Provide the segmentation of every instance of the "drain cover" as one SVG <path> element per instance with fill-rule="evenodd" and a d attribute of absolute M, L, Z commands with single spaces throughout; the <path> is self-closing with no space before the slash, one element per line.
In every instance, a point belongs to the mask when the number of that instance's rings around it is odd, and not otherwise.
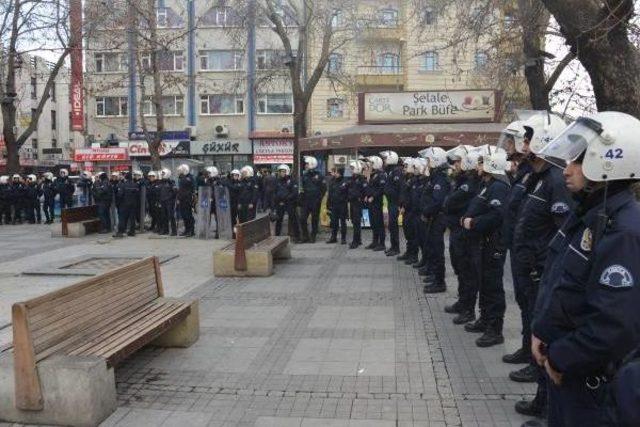
<path fill-rule="evenodd" d="M 134 262 L 150 256 L 145 254 L 135 253 L 134 254 L 112 255 L 88 254 L 83 256 L 65 259 L 37 267 L 37 268 L 22 272 L 23 275 L 39 275 L 62 276 L 94 276 Z M 178 257 L 180 255 L 166 255 L 162 256 L 158 256 L 160 263 L 163 264 Z"/>
<path fill-rule="evenodd" d="M 58 268 L 64 270 L 70 269 L 79 270 L 79 269 L 86 270 L 106 270 L 116 268 L 133 262 L 142 259 L 141 257 L 122 258 L 108 257 L 93 257 L 88 259 L 76 262 Z"/>

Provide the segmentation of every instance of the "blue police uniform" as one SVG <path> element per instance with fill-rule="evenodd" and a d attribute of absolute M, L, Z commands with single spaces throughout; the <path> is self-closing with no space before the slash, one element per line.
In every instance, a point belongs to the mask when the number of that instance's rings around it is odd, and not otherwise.
<path fill-rule="evenodd" d="M 323 177 L 316 169 L 311 170 L 307 170 L 303 173 L 302 180 L 302 187 L 301 202 L 302 208 L 300 224 L 302 233 L 303 241 L 310 241 L 314 242 L 318 233 L 320 211 L 323 197 L 326 192 L 326 185 Z M 311 238 L 309 238 L 308 221 L 311 215 Z"/>
<path fill-rule="evenodd" d="M 281 235 L 283 221 L 285 213 L 288 215 L 289 225 L 295 240 L 299 240 L 299 228 L 296 209 L 299 190 L 297 182 L 289 176 L 278 177 L 275 184 L 275 189 L 272 200 L 276 214 L 276 220 L 275 233 L 277 237 Z"/>
<path fill-rule="evenodd" d="M 361 237 L 362 212 L 364 192 L 368 184 L 363 176 L 354 174 L 349 178 L 348 185 L 348 191 L 347 193 L 349 205 L 349 212 L 353 228 L 353 239 L 350 247 L 355 248 L 362 244 Z"/>
<path fill-rule="evenodd" d="M 406 242 L 406 252 L 398 259 L 410 263 L 417 262 L 418 248 L 416 241 L 415 220 L 415 208 L 412 204 L 411 196 L 412 188 L 418 178 L 413 175 L 407 175 L 403 181 L 399 204 L 404 209 L 402 226 Z"/>
<path fill-rule="evenodd" d="M 466 231 L 467 240 L 470 246 L 470 261 L 473 267 L 474 275 L 481 279 L 469 285 L 478 285 L 480 313 L 479 325 L 486 331 L 490 330 L 496 333 L 501 333 L 506 305 L 503 284 L 503 272 L 505 257 L 505 251 L 501 239 L 501 232 L 504 214 L 504 204 L 508 194 L 510 186 L 505 181 L 491 177 L 472 201 L 464 217 L 472 218 L 471 229 Z"/>
<path fill-rule="evenodd" d="M 348 183 L 343 176 L 339 176 L 333 178 L 330 184 L 327 201 L 327 210 L 330 211 L 331 217 L 331 240 L 336 240 L 338 231 L 340 227 L 341 239 L 341 243 L 346 243 L 346 236 L 347 230 L 346 221 L 348 213 L 347 211 L 348 197 Z"/>
<path fill-rule="evenodd" d="M 238 214 L 239 222 L 244 223 L 252 220 L 256 218 L 256 209 L 260 194 L 259 191 L 259 184 L 253 177 L 245 177 L 239 183 L 239 189 L 237 194 Z"/>
<path fill-rule="evenodd" d="M 417 264 L 414 264 L 414 267 L 423 267 L 427 265 L 428 255 L 424 250 L 427 232 L 426 222 L 422 220 L 420 211 L 422 195 L 425 187 L 429 181 L 428 177 L 421 175 L 416 178 L 412 187 L 409 198 L 411 206 L 411 218 L 415 235 L 416 252 L 421 251 L 421 257 Z"/>
<path fill-rule="evenodd" d="M 612 403 L 608 400 L 611 376 L 624 358 L 640 341 L 640 287 L 637 282 L 640 278 L 640 207 L 628 189 L 614 183 L 609 186 L 609 196 L 604 204 L 603 190 L 596 192 L 582 201 L 550 243 L 546 267 L 542 280 L 532 326 L 532 333 L 546 344 L 546 352 L 550 365 L 563 375 L 562 386 L 557 386 L 549 380 L 549 426 L 589 426 L 618 425 Z M 599 214 L 605 210 L 605 222 Z"/>
<path fill-rule="evenodd" d="M 426 238 L 424 240 L 423 253 L 427 255 L 428 264 L 427 269 L 434 277 L 434 284 L 441 287 L 445 286 L 444 277 L 445 277 L 444 234 L 446 227 L 446 221 L 445 216 L 442 210 L 445 199 L 449 193 L 451 187 L 444 168 L 432 170 L 431 176 L 427 184 L 423 189 L 423 193 L 420 202 L 420 213 L 422 221 L 425 223 Z"/>
<path fill-rule="evenodd" d="M 182 235 L 191 236 L 195 234 L 195 220 L 193 214 L 193 198 L 195 190 L 195 180 L 191 174 L 188 174 L 179 176 L 178 183 L 178 190 L 177 194 L 178 210 L 184 224 L 185 229 Z"/>
<path fill-rule="evenodd" d="M 373 202 L 368 202 L 371 226 L 373 234 L 373 240 L 371 244 L 368 248 L 373 249 L 380 248 L 380 249 L 384 248 L 386 238 L 385 231 L 383 213 L 383 200 L 384 190 L 386 186 L 387 178 L 387 174 L 383 171 L 378 170 L 374 171 L 364 192 L 365 198 L 373 198 Z"/>
<path fill-rule="evenodd" d="M 118 184 L 116 192 L 116 200 L 117 198 L 119 208 L 118 213 L 118 235 L 122 235 L 128 227 L 128 235 L 132 236 L 135 235 L 136 214 L 139 210 L 140 194 L 140 188 L 134 181 L 129 178 Z"/>
<path fill-rule="evenodd" d="M 389 230 L 391 251 L 399 252 L 399 227 L 398 223 L 400 204 L 400 198 L 404 185 L 404 174 L 401 166 L 389 166 L 386 171 L 387 177 L 386 183 L 384 189 L 384 194 L 387 200 L 388 220 L 388 228 Z M 382 243 L 385 243 L 383 239 Z"/>

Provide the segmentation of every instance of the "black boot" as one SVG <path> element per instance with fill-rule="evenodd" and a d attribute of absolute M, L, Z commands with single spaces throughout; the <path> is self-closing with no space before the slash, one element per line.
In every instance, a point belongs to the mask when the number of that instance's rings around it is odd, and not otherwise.
<path fill-rule="evenodd" d="M 474 311 L 470 310 L 472 311 L 466 311 L 459 314 L 453 319 L 453 323 L 457 325 L 468 324 L 471 322 L 475 321 L 475 315 Z"/>
<path fill-rule="evenodd" d="M 422 258 L 411 266 L 415 269 L 420 269 L 426 266 L 427 264 L 426 259 Z"/>
<path fill-rule="evenodd" d="M 310 243 L 316 243 L 316 235 L 314 234 L 312 234 L 310 239 Z"/>
<path fill-rule="evenodd" d="M 384 244 L 378 243 L 373 249 L 374 252 L 382 252 L 386 250 L 386 248 Z"/>
<path fill-rule="evenodd" d="M 371 250 L 375 248 L 377 245 L 377 244 L 374 240 L 373 242 L 365 247 L 365 249 Z"/>
<path fill-rule="evenodd" d="M 409 254 L 406 252 L 402 254 L 398 256 L 397 256 L 396 260 L 401 261 L 405 261 L 409 259 Z"/>
<path fill-rule="evenodd" d="M 426 266 L 419 269 L 418 268 L 418 273 L 419 275 L 424 277 L 425 276 L 432 275 L 428 266 Z"/>
<path fill-rule="evenodd" d="M 515 407 L 515 411 L 520 414 L 527 416 L 542 418 L 545 416 L 545 403 L 541 402 L 537 395 L 532 401 L 520 401 L 516 402 Z"/>
<path fill-rule="evenodd" d="M 479 347 L 484 348 L 493 346 L 501 344 L 505 341 L 501 331 L 500 327 L 493 326 L 489 326 L 481 337 L 476 340 L 476 345 Z"/>
<path fill-rule="evenodd" d="M 462 312 L 462 308 L 459 302 L 456 302 L 453 304 L 445 306 L 445 310 L 444 308 L 445 313 L 454 314 L 458 314 Z"/>
<path fill-rule="evenodd" d="M 346 245 L 347 243 L 347 242 L 346 238 L 342 238 L 340 243 L 342 244 L 340 245 Z"/>
<path fill-rule="evenodd" d="M 331 238 L 325 242 L 328 244 L 332 244 L 337 243 L 337 238 L 335 236 L 331 236 Z"/>
<path fill-rule="evenodd" d="M 529 350 L 523 347 L 513 352 L 515 353 L 504 355 L 502 358 L 502 362 L 510 364 L 520 364 L 529 363 L 531 360 L 531 355 Z"/>
<path fill-rule="evenodd" d="M 397 248 L 392 248 L 386 252 L 386 256 L 391 257 L 399 255 L 400 252 L 399 251 Z"/>
<path fill-rule="evenodd" d="M 487 325 L 486 321 L 481 317 L 481 318 L 477 319 L 475 322 L 466 324 L 464 328 L 466 332 L 475 333 L 482 333 L 486 331 Z"/>
<path fill-rule="evenodd" d="M 537 382 L 538 376 L 538 370 L 536 366 L 529 364 L 523 368 L 509 373 L 509 377 L 512 381 L 522 383 L 533 383 Z"/>
<path fill-rule="evenodd" d="M 361 244 L 357 242 L 353 242 L 349 245 L 349 249 L 355 249 L 359 247 L 360 245 Z"/>
<path fill-rule="evenodd" d="M 446 286 L 445 281 L 441 280 L 426 285 L 422 291 L 426 294 L 433 294 L 446 292 Z"/>
<path fill-rule="evenodd" d="M 418 263 L 419 260 L 418 259 L 417 255 L 412 255 L 404 261 L 405 265 L 411 265 Z"/>

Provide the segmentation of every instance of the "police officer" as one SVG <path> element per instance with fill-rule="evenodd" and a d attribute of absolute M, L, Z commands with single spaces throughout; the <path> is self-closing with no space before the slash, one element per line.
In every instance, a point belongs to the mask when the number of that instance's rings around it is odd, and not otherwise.
<path fill-rule="evenodd" d="M 174 182 L 171 178 L 171 171 L 165 168 L 160 171 L 159 197 L 160 207 L 159 217 L 160 215 L 159 234 L 162 235 L 166 235 L 177 236 L 177 226 L 175 212 L 177 190 Z"/>
<path fill-rule="evenodd" d="M 46 172 L 43 176 L 43 180 L 41 186 L 41 190 L 43 194 L 44 198 L 43 210 L 45 214 L 46 224 L 50 224 L 53 223 L 55 215 L 54 213 L 55 205 L 55 198 L 56 194 L 53 174 L 50 172 Z"/>
<path fill-rule="evenodd" d="M 370 174 L 368 181 L 368 185 L 364 193 L 365 198 L 369 211 L 370 222 L 373 236 L 372 243 L 365 248 L 375 251 L 386 251 L 385 241 L 386 237 L 383 213 L 383 202 L 384 190 L 387 184 L 387 175 L 384 171 L 384 164 L 382 159 L 377 156 L 371 156 L 367 158 Z"/>
<path fill-rule="evenodd" d="M 461 219 L 467 210 L 471 201 L 476 194 L 478 183 L 476 170 L 469 169 L 476 166 L 467 159 L 470 148 L 461 145 L 446 153 L 453 170 L 453 180 L 451 192 L 446 198 L 443 205 L 443 211 L 445 215 L 447 226 L 450 230 L 449 249 L 451 264 L 458 281 L 458 301 L 451 305 L 445 307 L 445 312 L 458 315 L 454 320 L 455 324 L 467 323 L 475 320 L 474 308 L 475 304 L 475 291 L 476 287 L 468 283 L 466 272 L 471 268 L 465 253 L 465 247 L 466 243 L 464 230 L 461 224 Z M 470 292 L 474 292 L 473 299 L 473 305 L 465 307 L 466 302 L 470 300 L 467 296 Z M 465 163 L 463 168 L 463 158 Z"/>
<path fill-rule="evenodd" d="M 93 193 L 92 189 L 93 185 L 93 181 L 91 172 L 87 171 L 83 171 L 80 176 L 80 179 L 76 186 L 81 190 L 81 195 L 83 202 L 83 206 L 88 206 L 93 205 Z"/>
<path fill-rule="evenodd" d="M 209 215 L 209 219 L 214 216 L 216 223 L 216 227 L 215 231 L 214 238 L 219 239 L 219 230 L 218 226 L 217 217 L 215 191 L 216 186 L 220 185 L 220 174 L 218 168 L 214 166 L 210 166 L 205 168 L 203 175 L 205 179 L 203 185 L 210 186 Z"/>
<path fill-rule="evenodd" d="M 442 209 L 446 197 L 450 191 L 450 185 L 447 174 L 448 165 L 446 152 L 438 147 L 431 147 L 419 153 L 428 161 L 430 177 L 428 184 L 424 187 L 420 203 L 420 211 L 421 219 L 426 225 L 426 238 L 424 242 L 423 252 L 429 255 L 429 263 L 421 269 L 420 274 L 427 276 L 424 281 L 425 285 L 424 292 L 428 294 L 446 292 L 445 274 L 444 235 L 446 228 L 446 219 Z"/>
<path fill-rule="evenodd" d="M 427 160 L 423 158 L 418 158 L 414 160 L 414 168 L 417 177 L 415 180 L 410 192 L 410 201 L 414 215 L 413 219 L 416 239 L 415 243 L 420 255 L 416 257 L 418 261 L 412 264 L 412 267 L 419 270 L 427 267 L 429 255 L 425 252 L 425 242 L 428 232 L 427 223 L 422 220 L 421 210 L 421 202 L 424 190 L 429 182 L 429 170 Z M 409 263 L 415 259 L 405 261 L 405 263 Z"/>
<path fill-rule="evenodd" d="M 11 189 L 10 193 L 11 197 L 11 201 L 13 213 L 13 224 L 22 224 L 24 211 L 25 211 L 25 191 L 26 189 L 21 176 L 15 173 L 12 177 Z"/>
<path fill-rule="evenodd" d="M 478 162 L 478 172 L 483 181 L 484 187 L 473 200 L 461 221 L 461 226 L 480 244 L 475 246 L 479 250 L 473 251 L 471 259 L 476 276 L 480 278 L 479 288 L 480 304 L 480 317 L 476 322 L 467 324 L 464 329 L 469 332 L 483 332 L 482 336 L 476 340 L 476 346 L 481 347 L 488 347 L 503 343 L 504 339 L 502 333 L 504 316 L 506 305 L 503 284 L 503 270 L 506 253 L 501 240 L 501 231 L 504 214 L 504 204 L 510 187 L 505 170 L 509 165 L 506 153 L 493 147 L 488 147 L 488 154 L 482 156 Z"/>
<path fill-rule="evenodd" d="M 311 156 L 304 156 L 304 171 L 302 177 L 301 212 L 301 221 L 302 243 L 315 243 L 318 232 L 320 211 L 322 200 L 326 191 L 326 185 L 324 181 L 324 177 L 316 169 L 318 165 L 317 159 Z M 309 217 L 311 217 L 311 235 L 309 235 L 308 225 Z"/>
<path fill-rule="evenodd" d="M 361 235 L 362 215 L 364 192 L 367 186 L 366 178 L 363 175 L 364 163 L 359 160 L 350 161 L 350 166 L 351 176 L 348 181 L 348 187 L 347 196 L 349 204 L 349 214 L 353 228 L 353 237 L 349 249 L 355 249 L 362 245 Z"/>
<path fill-rule="evenodd" d="M 238 194 L 238 217 L 241 224 L 252 220 L 256 218 L 256 209 L 260 194 L 259 193 L 259 186 L 254 177 L 254 171 L 253 167 L 247 165 L 240 169 L 241 177 Z"/>
<path fill-rule="evenodd" d="M 140 188 L 133 180 L 132 174 L 129 172 L 125 174 L 125 179 L 118 184 L 116 196 L 118 201 L 119 209 L 118 229 L 116 235 L 113 237 L 123 237 L 123 233 L 128 229 L 127 236 L 135 236 L 136 219 L 136 214 L 139 210 L 140 194 Z"/>
<path fill-rule="evenodd" d="M 73 197 L 75 190 L 74 184 L 69 180 L 68 175 L 68 170 L 63 168 L 59 170 L 59 175 L 55 182 L 56 192 L 59 196 L 60 208 L 62 209 L 74 206 L 73 205 Z"/>
<path fill-rule="evenodd" d="M 147 207 L 151 221 L 150 230 L 157 233 L 159 229 L 159 215 L 160 205 L 159 198 L 160 182 L 158 178 L 158 173 L 155 171 L 151 171 L 147 174 L 148 184 L 146 198 Z"/>
<path fill-rule="evenodd" d="M 348 214 L 348 197 L 349 185 L 344 176 L 344 168 L 337 168 L 333 174 L 333 178 L 330 183 L 327 202 L 327 209 L 330 213 L 331 219 L 331 237 L 327 242 L 328 244 L 337 243 L 338 228 L 340 230 L 341 244 L 346 244 L 347 227 L 346 222 Z"/>
<path fill-rule="evenodd" d="M 241 186 L 242 186 L 240 169 L 233 169 L 230 173 L 230 179 L 226 182 L 228 189 L 230 198 L 230 202 L 231 222 L 234 226 L 238 221 L 238 199 L 240 191 Z"/>
<path fill-rule="evenodd" d="M 41 223 L 41 218 L 40 201 L 41 191 L 38 185 L 36 176 L 32 174 L 27 176 L 27 178 L 24 190 L 24 208 L 26 220 L 30 224 Z"/>
<path fill-rule="evenodd" d="M 193 175 L 190 174 L 189 165 L 183 164 L 177 168 L 178 176 L 177 206 L 184 225 L 184 230 L 181 236 L 186 237 L 193 237 L 195 234 L 195 220 L 193 214 L 193 200 L 195 189 L 195 181 Z"/>
<path fill-rule="evenodd" d="M 640 287 L 638 283 L 640 276 L 640 209 L 629 186 L 640 177 L 640 152 L 637 147 L 637 136 L 640 132 L 640 120 L 624 113 L 604 112 L 589 118 L 580 118 L 538 154 L 556 165 L 561 160 L 569 162 L 564 171 L 565 181 L 578 206 L 551 241 L 532 323 L 532 353 L 537 363 L 545 369 L 548 378 L 549 398 L 548 422 L 550 426 L 587 426 L 620 425 L 610 393 L 611 382 L 622 361 L 640 343 Z"/>
<path fill-rule="evenodd" d="M 384 252 L 388 256 L 396 256 L 400 254 L 399 235 L 399 227 L 398 222 L 400 210 L 400 198 L 404 185 L 403 181 L 404 177 L 403 167 L 399 164 L 400 160 L 397 153 L 393 151 L 384 151 L 379 154 L 383 161 L 387 177 L 384 192 L 387 201 L 388 219 L 388 226 L 390 238 L 390 249 Z"/>
<path fill-rule="evenodd" d="M 569 215 L 572 203 L 569 193 L 565 185 L 561 169 L 553 167 L 537 155 L 548 143 L 562 132 L 566 126 L 563 120 L 546 112 L 542 112 L 523 123 L 525 138 L 516 140 L 517 148 L 526 153 L 532 166 L 536 183 L 522 203 L 522 207 L 514 231 L 513 255 L 516 259 L 516 272 L 520 286 L 524 287 L 526 297 L 527 321 L 525 332 L 530 335 L 530 321 L 537 296 L 540 279 L 543 273 L 550 241 Z M 511 380 L 519 382 L 538 382 L 536 397 L 532 402 L 518 402 L 515 407 L 517 412 L 531 416 L 543 416 L 547 403 L 545 377 L 538 370 L 531 359 L 528 365 L 509 374 Z"/>
<path fill-rule="evenodd" d="M 98 179 L 93 188 L 93 198 L 97 206 L 98 216 L 101 222 L 100 234 L 110 233 L 112 229 L 110 214 L 113 190 L 106 173 L 102 172 L 98 174 Z"/>
<path fill-rule="evenodd" d="M 398 261 L 402 261 L 408 264 L 412 264 L 418 261 L 417 257 L 418 251 L 416 242 L 415 217 L 415 209 L 411 203 L 411 190 L 417 178 L 414 165 L 416 160 L 412 158 L 403 158 L 404 175 L 399 200 L 400 212 L 403 219 L 403 232 L 406 242 L 406 249 L 404 253 L 396 258 Z"/>
<path fill-rule="evenodd" d="M 12 222 L 11 213 L 11 189 L 9 183 L 9 176 L 0 176 L 0 224 L 9 224 Z"/>
<path fill-rule="evenodd" d="M 285 212 L 288 217 L 289 226 L 293 235 L 294 242 L 299 242 L 299 228 L 296 209 L 298 197 L 299 189 L 297 182 L 290 176 L 290 166 L 282 164 L 276 168 L 277 178 L 274 192 L 271 199 L 272 203 L 271 209 L 275 211 L 276 216 L 275 235 L 280 237 L 282 229 Z"/>

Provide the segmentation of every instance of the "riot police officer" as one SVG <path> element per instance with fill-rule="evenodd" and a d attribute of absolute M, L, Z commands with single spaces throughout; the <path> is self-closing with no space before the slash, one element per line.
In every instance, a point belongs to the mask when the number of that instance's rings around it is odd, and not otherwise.
<path fill-rule="evenodd" d="M 320 172 L 316 170 L 318 163 L 316 158 L 309 156 L 304 156 L 304 171 L 302 177 L 301 208 L 301 221 L 302 243 L 315 243 L 318 232 L 320 211 L 322 200 L 326 191 L 326 186 L 324 178 Z M 311 216 L 311 235 L 309 235 L 308 222 Z"/>
<path fill-rule="evenodd" d="M 97 206 L 98 216 L 101 222 L 101 226 L 100 233 L 102 234 L 112 232 L 112 227 L 110 213 L 113 190 L 106 173 L 103 172 L 98 174 L 98 179 L 93 188 L 93 198 Z"/>
<path fill-rule="evenodd" d="M 396 258 L 398 261 L 402 261 L 408 264 L 415 264 L 418 260 L 418 250 L 416 236 L 416 223 L 415 208 L 411 202 L 411 191 L 414 184 L 417 179 L 415 164 L 416 159 L 410 158 L 405 158 L 403 162 L 404 170 L 404 177 L 402 181 L 402 186 L 399 199 L 400 211 L 402 215 L 402 227 L 406 242 L 406 249 L 404 253 Z"/>
<path fill-rule="evenodd" d="M 9 176 L 0 176 L 0 224 L 4 223 L 9 225 L 12 221 L 11 208 L 11 188 L 9 184 Z"/>
<path fill-rule="evenodd" d="M 195 234 L 195 220 L 193 214 L 193 200 L 195 189 L 195 181 L 193 177 L 190 173 L 189 166 L 185 164 L 181 164 L 177 169 L 179 177 L 178 178 L 177 204 L 179 212 L 184 224 L 184 230 L 181 236 L 186 237 L 193 237 Z"/>
<path fill-rule="evenodd" d="M 176 200 L 177 191 L 174 182 L 171 178 L 171 171 L 165 168 L 160 171 L 159 197 L 160 207 L 160 214 L 159 235 L 166 235 L 177 236 L 177 226 L 175 214 Z"/>
<path fill-rule="evenodd" d="M 148 186 L 146 196 L 147 208 L 151 221 L 150 230 L 154 232 L 159 232 L 159 216 L 160 204 L 159 199 L 160 181 L 158 178 L 158 173 L 155 171 L 151 171 L 147 174 Z"/>
<path fill-rule="evenodd" d="M 11 202 L 13 213 L 13 219 L 12 224 L 22 224 L 24 211 L 25 211 L 25 191 L 26 189 L 21 176 L 17 174 L 12 175 L 11 192 L 10 191 L 11 198 Z"/>
<path fill-rule="evenodd" d="M 41 186 L 42 192 L 44 197 L 44 201 L 43 208 L 45 214 L 46 224 L 50 224 L 53 223 L 55 215 L 54 213 L 55 205 L 55 199 L 56 193 L 53 174 L 50 172 L 46 172 L 43 176 L 44 179 Z"/>
<path fill-rule="evenodd" d="M 383 198 L 387 180 L 387 175 L 384 171 L 384 165 L 382 159 L 377 156 L 371 156 L 367 158 L 370 174 L 368 181 L 368 185 L 364 193 L 366 203 L 369 210 L 369 214 L 373 237 L 371 244 L 365 248 L 375 251 L 386 251 L 385 241 L 386 237 L 383 213 Z"/>
<path fill-rule="evenodd" d="M 364 166 L 363 162 L 359 160 L 350 161 L 351 176 L 348 181 L 348 189 L 347 194 L 349 205 L 349 214 L 353 228 L 353 237 L 349 249 L 355 249 L 362 245 L 361 235 L 362 215 L 364 192 L 367 186 L 366 178 L 362 175 Z"/>
<path fill-rule="evenodd" d="M 400 207 L 400 198 L 404 185 L 403 183 L 404 177 L 403 167 L 399 164 L 400 160 L 397 153 L 393 151 L 384 151 L 379 154 L 383 161 L 387 177 L 384 192 L 387 201 L 388 221 L 388 227 L 390 238 L 390 249 L 384 252 L 388 256 L 396 256 L 400 254 L 399 235 L 399 227 L 398 223 Z"/>
<path fill-rule="evenodd" d="M 254 171 L 253 167 L 246 165 L 240 171 L 241 177 L 237 199 L 238 207 L 238 216 L 240 223 L 248 222 L 256 218 L 256 214 L 257 204 L 260 196 L 259 189 L 259 185 L 254 178 Z"/>
<path fill-rule="evenodd" d="M 327 242 L 328 244 L 337 243 L 338 228 L 340 230 L 341 244 L 346 244 L 347 227 L 346 222 L 348 214 L 348 197 L 349 185 L 344 176 L 344 168 L 337 168 L 334 173 L 329 187 L 327 203 L 327 209 L 330 213 L 331 219 L 331 237 Z"/>
<path fill-rule="evenodd" d="M 560 136 L 539 152 L 539 156 L 562 168 L 561 161 L 569 162 L 564 171 L 565 181 L 578 205 L 551 242 L 532 322 L 532 353 L 537 363 L 545 369 L 548 379 L 549 400 L 548 421 L 550 426 L 587 426 L 620 425 L 610 393 L 616 372 L 624 358 L 640 344 L 640 287 L 637 282 L 640 275 L 640 209 L 629 186 L 640 178 L 640 152 L 637 147 L 637 136 L 640 132 L 640 120 L 624 113 L 604 112 L 589 118 L 580 118 L 566 129 Z"/>
<path fill-rule="evenodd" d="M 450 190 L 450 185 L 447 175 L 448 164 L 446 152 L 438 147 L 431 147 L 420 152 L 420 155 L 427 159 L 430 176 L 428 183 L 424 188 L 420 203 L 420 210 L 421 220 L 426 223 L 426 235 L 423 250 L 429 257 L 429 262 L 420 272 L 422 276 L 426 274 L 424 292 L 429 294 L 446 292 L 445 274 L 444 235 L 446 228 L 446 220 L 442 209 L 444 201 Z"/>
<path fill-rule="evenodd" d="M 41 191 L 38 185 L 36 176 L 32 174 L 27 176 L 26 183 L 24 189 L 24 210 L 26 219 L 29 224 L 41 223 L 41 218 L 40 201 Z"/>
<path fill-rule="evenodd" d="M 93 185 L 93 179 L 91 172 L 87 171 L 83 171 L 80 175 L 80 179 L 77 185 L 78 189 L 81 191 L 81 195 L 82 201 L 84 206 L 88 206 L 93 205 L 93 193 L 92 189 Z"/>
<path fill-rule="evenodd" d="M 478 161 L 478 172 L 483 181 L 484 187 L 473 200 L 461 221 L 462 226 L 479 243 L 475 246 L 477 250 L 472 252 L 471 260 L 476 276 L 480 278 L 479 286 L 480 304 L 480 317 L 476 322 L 467 324 L 464 329 L 469 332 L 479 332 L 484 334 L 476 340 L 477 347 L 488 347 L 503 343 L 504 339 L 502 333 L 504 317 L 506 306 L 503 282 L 503 271 L 506 253 L 501 240 L 501 231 L 504 214 L 504 203 L 510 188 L 505 170 L 509 164 L 506 153 L 493 147 L 488 147 L 488 154 L 482 156 Z"/>
<path fill-rule="evenodd" d="M 226 184 L 228 188 L 230 200 L 231 223 L 234 225 L 239 221 L 238 210 L 238 199 L 241 187 L 242 187 L 241 174 L 240 170 L 234 168 L 230 173 L 230 180 L 228 180 Z"/>
<path fill-rule="evenodd" d="M 129 172 L 125 174 L 125 179 L 118 184 L 116 192 L 116 199 L 119 207 L 118 218 L 118 230 L 114 237 L 123 237 L 124 232 L 128 229 L 127 235 L 131 236 L 135 236 L 136 221 L 135 220 L 136 214 L 139 210 L 140 192 L 139 186 L 133 181 L 132 174 Z"/>
<path fill-rule="evenodd" d="M 59 170 L 59 175 L 55 182 L 56 193 L 58 194 L 61 209 L 67 208 L 73 206 L 73 197 L 75 190 L 73 183 L 69 180 L 68 175 L 68 170 L 63 168 Z"/>
<path fill-rule="evenodd" d="M 414 162 L 414 168 L 416 173 L 417 179 L 416 178 L 410 192 L 410 201 L 414 214 L 415 232 L 416 240 L 415 244 L 420 253 L 417 257 L 417 261 L 410 265 L 414 268 L 420 270 L 427 267 L 429 257 L 427 252 L 425 252 L 425 243 L 428 232 L 427 224 L 423 219 L 421 213 L 421 202 L 425 187 L 429 182 L 429 170 L 427 160 L 423 158 L 417 158 Z M 409 263 L 415 259 L 405 261 L 405 263 Z"/>
<path fill-rule="evenodd" d="M 271 209 L 275 211 L 276 216 L 275 235 L 280 237 L 282 229 L 285 212 L 288 217 L 289 226 L 293 235 L 294 242 L 299 242 L 299 228 L 297 216 L 297 204 L 299 189 L 297 182 L 290 176 L 290 166 L 282 164 L 276 168 L 277 178 L 275 185 L 275 189 L 272 196 L 272 205 Z"/>

